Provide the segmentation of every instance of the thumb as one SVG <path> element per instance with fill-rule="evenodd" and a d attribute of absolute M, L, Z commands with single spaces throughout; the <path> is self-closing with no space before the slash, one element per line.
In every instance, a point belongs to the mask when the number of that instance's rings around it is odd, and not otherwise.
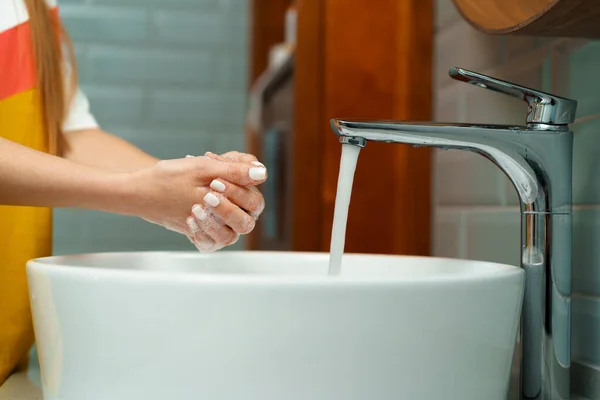
<path fill-rule="evenodd" d="M 203 169 L 203 176 L 210 179 L 220 178 L 232 183 L 242 186 L 255 185 L 265 182 L 267 178 L 267 169 L 261 164 L 251 164 L 234 162 L 222 161 L 204 157 L 205 166 Z"/>
<path fill-rule="evenodd" d="M 206 152 L 204 156 L 210 158 L 214 160 L 222 161 L 226 161 L 225 158 L 224 158 L 221 156 L 211 152 Z"/>
<path fill-rule="evenodd" d="M 207 157 L 224 161 L 237 162 L 241 162 L 255 164 L 260 164 L 255 156 L 251 154 L 238 152 L 239 151 L 231 151 L 221 155 L 217 155 L 211 152 L 207 152 L 205 155 Z"/>

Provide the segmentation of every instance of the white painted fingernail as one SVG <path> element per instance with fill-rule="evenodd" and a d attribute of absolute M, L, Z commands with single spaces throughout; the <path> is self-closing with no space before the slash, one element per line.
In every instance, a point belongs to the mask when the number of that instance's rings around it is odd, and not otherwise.
<path fill-rule="evenodd" d="M 193 217 L 188 217 L 186 221 L 190 230 L 194 233 L 198 232 L 200 229 L 198 225 Z"/>
<path fill-rule="evenodd" d="M 265 165 L 258 161 L 252 161 L 251 164 L 261 167 L 265 168 Z"/>
<path fill-rule="evenodd" d="M 192 212 L 197 219 L 202 221 L 206 219 L 207 217 L 207 215 L 203 208 L 199 205 L 194 205 L 192 208 Z"/>
<path fill-rule="evenodd" d="M 249 171 L 249 177 L 254 180 L 261 180 L 265 178 L 266 176 L 266 169 L 264 168 L 251 168 Z"/>
<path fill-rule="evenodd" d="M 226 188 L 225 184 L 217 180 L 213 180 L 210 185 L 210 187 L 214 190 L 218 192 L 224 192 Z"/>
<path fill-rule="evenodd" d="M 213 193 L 209 193 L 204 197 L 204 201 L 209 205 L 212 207 L 217 207 L 220 203 L 220 201 L 217 196 L 216 197 Z"/>
<path fill-rule="evenodd" d="M 186 155 L 186 158 L 194 158 L 194 156 L 190 155 Z"/>

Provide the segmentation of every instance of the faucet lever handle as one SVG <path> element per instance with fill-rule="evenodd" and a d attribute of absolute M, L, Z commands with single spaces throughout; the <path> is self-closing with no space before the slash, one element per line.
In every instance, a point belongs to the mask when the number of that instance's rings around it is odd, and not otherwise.
<path fill-rule="evenodd" d="M 448 72 L 451 78 L 477 86 L 521 99 L 528 103 L 528 109 L 527 122 L 554 125 L 566 125 L 574 122 L 577 105 L 576 101 L 532 89 L 481 74 L 452 66 Z"/>

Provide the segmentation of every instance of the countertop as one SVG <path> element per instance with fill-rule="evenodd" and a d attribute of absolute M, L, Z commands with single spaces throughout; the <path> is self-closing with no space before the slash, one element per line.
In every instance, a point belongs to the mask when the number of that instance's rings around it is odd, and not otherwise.
<path fill-rule="evenodd" d="M 41 376 L 39 366 L 37 362 L 37 354 L 35 346 L 31 353 L 30 366 L 29 371 L 16 374 L 10 377 L 5 384 L 0 387 L 0 400 L 43 400 L 41 388 Z M 507 400 L 519 400 L 518 391 L 518 366 L 520 354 L 520 349 L 517 347 L 513 361 L 513 367 L 511 373 L 511 383 Z M 588 398 L 574 394 L 571 400 L 590 400 Z"/>
<path fill-rule="evenodd" d="M 0 400 L 43 400 L 42 392 L 32 379 L 26 372 L 25 372 L 12 375 L 8 380 L 0 389 Z M 511 390 L 511 395 L 508 400 L 517 400 L 516 394 L 514 390 Z M 576 395 L 574 395 L 571 400 L 590 400 Z"/>

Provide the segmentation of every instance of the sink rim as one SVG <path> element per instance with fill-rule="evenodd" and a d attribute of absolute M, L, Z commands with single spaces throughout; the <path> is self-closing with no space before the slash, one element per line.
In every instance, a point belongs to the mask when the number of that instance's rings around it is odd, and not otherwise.
<path fill-rule="evenodd" d="M 132 251 L 83 253 L 36 258 L 27 262 L 27 273 L 57 276 L 67 276 L 80 279 L 132 281 L 159 281 L 175 283 L 208 284 L 240 284 L 249 285 L 253 284 L 322 285 L 355 285 L 368 284 L 405 286 L 420 285 L 436 285 L 448 283 L 470 283 L 519 278 L 524 279 L 524 272 L 522 268 L 512 265 L 486 261 L 428 256 L 396 255 L 356 253 L 345 253 L 343 259 L 358 259 L 362 258 L 381 259 L 397 259 L 406 263 L 412 261 L 419 263 L 444 263 L 456 271 L 442 274 L 436 273 L 413 274 L 409 273 L 390 276 L 383 274 L 330 276 L 325 273 L 310 273 L 303 276 L 289 273 L 272 273 L 235 271 L 222 273 L 216 272 L 165 270 L 125 268 L 107 268 L 75 263 L 78 259 L 90 258 L 137 257 L 175 256 L 186 258 L 190 257 L 204 259 L 247 256 L 288 257 L 297 255 L 324 262 L 329 259 L 329 252 L 271 251 L 245 251 L 221 251 L 214 253 L 202 253 L 191 251 Z M 465 266 L 472 267 L 473 271 L 464 270 Z"/>

